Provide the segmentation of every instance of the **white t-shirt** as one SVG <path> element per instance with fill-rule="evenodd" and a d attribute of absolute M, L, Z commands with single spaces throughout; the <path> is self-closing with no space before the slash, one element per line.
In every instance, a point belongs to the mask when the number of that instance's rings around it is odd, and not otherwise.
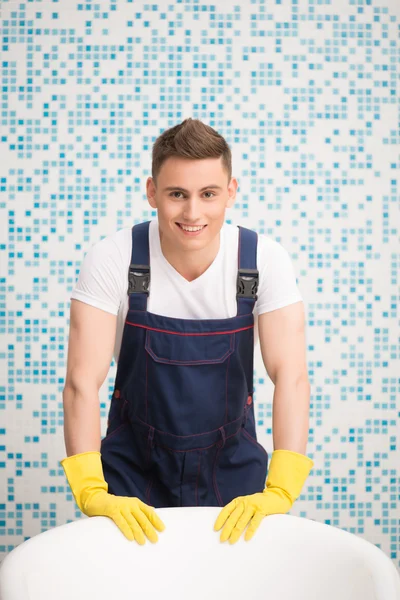
<path fill-rule="evenodd" d="M 150 292 L 147 302 L 147 311 L 168 317 L 192 319 L 223 319 L 237 315 L 236 287 L 239 227 L 224 222 L 220 232 L 220 247 L 217 256 L 205 272 L 190 283 L 166 260 L 161 249 L 157 216 L 150 223 L 149 231 L 150 273 Z M 94 244 L 85 255 L 77 281 L 71 297 L 118 316 L 113 358 L 118 362 L 124 325 L 128 308 L 128 275 L 132 249 L 131 226 L 124 228 Z M 254 344 L 258 344 L 258 315 L 302 300 L 289 254 L 281 244 L 264 234 L 258 234 L 257 253 L 257 266 L 259 273 L 258 297 L 253 311 L 255 320 Z"/>

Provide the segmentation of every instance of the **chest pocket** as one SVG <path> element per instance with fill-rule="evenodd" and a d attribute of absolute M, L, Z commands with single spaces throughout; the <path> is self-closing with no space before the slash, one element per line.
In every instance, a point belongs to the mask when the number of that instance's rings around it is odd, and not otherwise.
<path fill-rule="evenodd" d="M 149 355 L 157 362 L 166 364 L 187 365 L 199 365 L 223 363 L 234 351 L 235 347 L 235 333 L 197 334 L 179 334 L 149 330 L 146 331 L 145 348 Z"/>

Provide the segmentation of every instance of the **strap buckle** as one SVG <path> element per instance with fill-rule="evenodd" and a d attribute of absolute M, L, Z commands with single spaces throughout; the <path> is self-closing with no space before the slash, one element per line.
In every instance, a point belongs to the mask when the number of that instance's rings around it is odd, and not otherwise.
<path fill-rule="evenodd" d="M 149 296 L 150 270 L 150 265 L 130 264 L 129 268 L 128 281 L 128 295 L 135 293 L 145 293 Z"/>
<path fill-rule="evenodd" d="M 239 298 L 245 297 L 246 298 L 254 298 L 254 300 L 257 300 L 257 295 L 259 280 L 259 271 L 256 269 L 239 269 L 237 277 L 237 292 L 236 297 Z"/>

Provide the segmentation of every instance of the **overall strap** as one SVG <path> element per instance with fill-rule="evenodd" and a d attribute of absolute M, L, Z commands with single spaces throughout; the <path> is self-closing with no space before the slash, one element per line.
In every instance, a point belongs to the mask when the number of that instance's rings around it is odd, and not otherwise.
<path fill-rule="evenodd" d="M 150 284 L 149 232 L 150 221 L 137 224 L 132 227 L 132 251 L 128 277 L 129 310 L 147 311 L 147 299 L 149 294 Z M 257 268 L 257 233 L 250 229 L 239 226 L 238 261 L 237 286 L 237 315 L 244 315 L 252 312 L 257 298 L 259 275 Z"/>
<path fill-rule="evenodd" d="M 149 245 L 149 229 L 150 221 L 137 224 L 132 227 L 132 251 L 128 277 L 128 284 L 129 310 L 147 311 L 147 298 L 149 294 L 150 282 L 150 268 Z"/>
<path fill-rule="evenodd" d="M 258 237 L 257 232 L 247 228 L 238 225 L 239 231 L 238 256 L 237 291 L 236 297 L 237 299 L 237 315 L 245 315 L 253 312 L 254 306 L 257 299 L 257 295 L 259 280 L 259 273 L 257 269 L 257 245 Z"/>

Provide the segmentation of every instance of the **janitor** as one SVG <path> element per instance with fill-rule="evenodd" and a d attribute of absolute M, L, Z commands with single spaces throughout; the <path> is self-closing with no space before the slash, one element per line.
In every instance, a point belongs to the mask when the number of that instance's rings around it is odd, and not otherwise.
<path fill-rule="evenodd" d="M 309 388 L 305 358 L 303 305 L 287 253 L 277 242 L 248 228 L 225 223 L 225 210 L 233 206 L 238 183 L 231 175 L 231 154 L 228 144 L 214 129 L 198 120 L 188 119 L 161 134 L 153 146 L 152 177 L 147 180 L 147 197 L 158 218 L 138 223 L 97 244 L 86 258 L 72 300 L 67 375 L 63 396 L 67 456 L 61 462 L 78 507 L 88 516 L 110 516 L 127 538 L 144 545 L 146 536 L 155 543 L 165 526 L 154 509 L 165 507 L 194 506 L 221 506 L 214 530 L 223 529 L 220 540 L 235 543 L 248 525 L 244 540 L 250 540 L 265 515 L 288 512 L 299 495 L 314 463 L 305 453 L 308 434 Z M 268 466 L 269 455 L 257 440 L 254 409 L 253 364 L 256 316 L 264 365 L 274 384 L 274 451 Z M 113 340 L 118 341 L 117 369 L 105 438 L 99 440 L 98 391 L 106 377 Z M 113 300 L 117 310 L 110 314 Z"/>

